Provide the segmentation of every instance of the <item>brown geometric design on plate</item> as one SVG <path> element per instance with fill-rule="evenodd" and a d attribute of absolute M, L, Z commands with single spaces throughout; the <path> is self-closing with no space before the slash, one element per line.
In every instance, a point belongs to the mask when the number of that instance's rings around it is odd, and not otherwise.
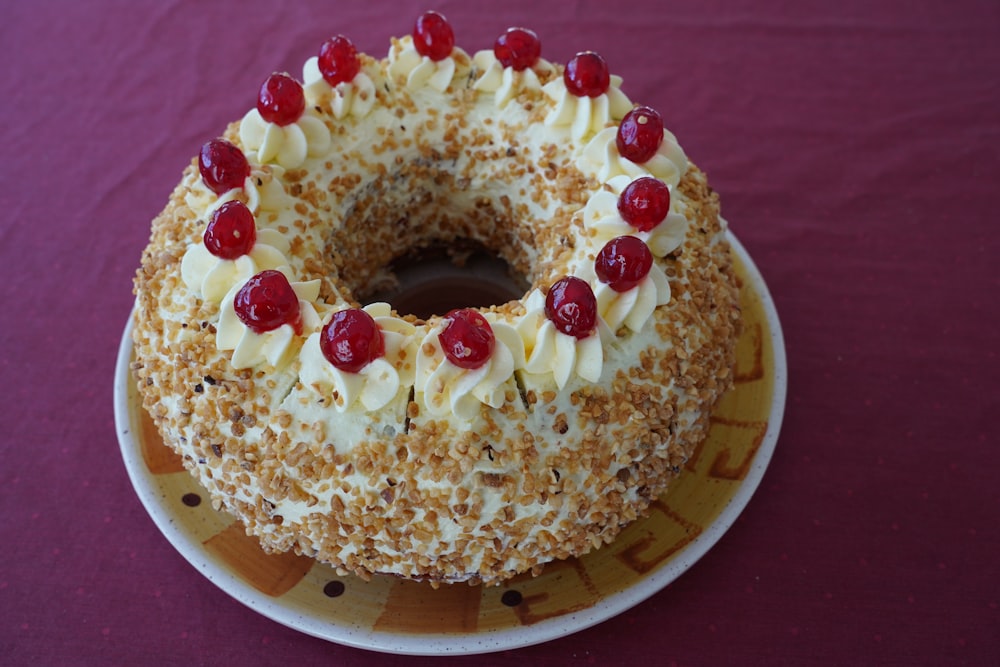
<path fill-rule="evenodd" d="M 707 476 L 732 481 L 742 481 L 748 473 L 756 453 L 761 445 L 766 434 L 768 425 L 768 421 L 743 421 L 730 419 L 713 415 L 710 419 L 712 431 L 716 431 L 713 435 L 726 443 L 739 443 L 723 447 L 717 452 Z M 742 452 L 742 459 L 734 465 L 728 465 L 733 451 Z"/>
<path fill-rule="evenodd" d="M 586 565 L 584 560 L 580 558 L 572 558 L 559 562 L 572 568 L 579 578 L 583 588 L 596 598 L 600 597 L 600 592 L 591 577 L 587 570 Z M 551 564 L 547 567 L 553 567 Z"/>
<path fill-rule="evenodd" d="M 698 462 L 708 440 L 708 435 L 703 440 L 696 445 L 690 457 L 684 462 L 684 469 L 688 471 L 692 474 L 696 474 L 696 470 Z M 711 426 L 709 429 L 709 434 L 711 431 Z"/>
<path fill-rule="evenodd" d="M 546 608 L 546 603 L 553 599 L 559 599 L 545 591 L 523 596 L 521 603 L 512 608 L 521 625 L 528 626 L 550 619 L 577 612 L 592 606 L 597 602 L 598 598 L 582 601 L 569 605 L 560 604 L 554 607 Z"/>
<path fill-rule="evenodd" d="M 394 631 L 412 633 L 471 633 L 477 630 L 483 588 L 464 584 L 444 585 L 435 590 L 423 583 L 400 580 L 392 585 L 382 613 L 374 623 L 374 629 L 381 631 Z"/>
<path fill-rule="evenodd" d="M 518 593 L 520 600 L 512 609 L 521 625 L 529 626 L 542 621 L 572 613 L 591 607 L 601 599 L 601 594 L 587 571 L 584 559 L 572 558 L 547 563 L 541 575 L 537 579 L 526 573 L 518 576 L 503 585 Z M 559 591 L 556 596 L 549 591 Z"/>
<path fill-rule="evenodd" d="M 155 475 L 168 474 L 185 471 L 182 458 L 164 444 L 163 440 L 152 419 L 144 408 L 138 406 L 140 425 L 139 439 L 142 457 L 149 471 Z"/>
<path fill-rule="evenodd" d="M 315 563 L 313 559 L 288 552 L 277 554 L 268 554 L 261 548 L 257 538 L 247 535 L 242 525 L 237 522 L 205 541 L 204 545 L 209 552 L 224 561 L 227 567 L 233 570 L 256 589 L 269 596 L 278 597 L 285 594 L 303 579 Z"/>
<path fill-rule="evenodd" d="M 684 537 L 671 544 L 663 551 L 651 554 L 645 554 L 651 547 L 659 541 L 656 534 L 648 532 L 645 536 L 634 541 L 615 553 L 615 557 L 630 569 L 642 576 L 652 571 L 701 534 L 703 527 L 687 520 L 672 510 L 659 499 L 651 502 L 650 509 L 660 512 L 683 528 Z"/>
<path fill-rule="evenodd" d="M 733 378 L 737 385 L 762 379 L 765 374 L 763 359 L 763 330 L 760 322 L 755 322 L 745 327 L 737 343 L 737 358 Z"/>

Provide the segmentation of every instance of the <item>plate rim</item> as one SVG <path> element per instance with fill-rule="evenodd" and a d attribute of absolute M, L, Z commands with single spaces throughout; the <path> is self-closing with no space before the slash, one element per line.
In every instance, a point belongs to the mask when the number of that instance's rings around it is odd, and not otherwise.
<path fill-rule="evenodd" d="M 630 586 L 601 599 L 585 609 L 541 621 L 533 625 L 466 633 L 436 633 L 406 634 L 316 621 L 287 603 L 258 591 L 233 573 L 218 565 L 207 553 L 202 543 L 181 530 L 179 522 L 174 521 L 165 498 L 144 479 L 142 458 L 133 433 L 129 411 L 129 375 L 131 371 L 133 317 L 130 313 L 118 350 L 113 391 L 115 426 L 124 463 L 131 483 L 141 503 L 161 533 L 189 564 L 232 598 L 273 621 L 308 635 L 342 645 L 384 653 L 408 655 L 472 655 L 527 647 L 587 629 L 621 614 L 658 593 L 688 570 L 718 542 L 745 509 L 758 487 L 773 455 L 781 428 L 787 395 L 787 362 L 783 331 L 773 299 L 761 273 L 745 248 L 728 229 L 726 235 L 734 253 L 743 264 L 750 289 L 759 298 L 768 327 L 774 365 L 774 381 L 766 431 L 746 476 L 718 515 L 699 535 L 683 546 L 671 560 Z"/>

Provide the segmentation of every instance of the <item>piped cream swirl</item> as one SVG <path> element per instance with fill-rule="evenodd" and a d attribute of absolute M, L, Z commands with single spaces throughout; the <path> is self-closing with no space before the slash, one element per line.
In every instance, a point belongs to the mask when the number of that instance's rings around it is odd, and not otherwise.
<path fill-rule="evenodd" d="M 456 46 L 448 57 L 435 61 L 418 53 L 413 42 L 412 36 L 408 35 L 394 41 L 388 55 L 389 64 L 388 69 L 390 75 L 395 79 L 402 78 L 409 90 L 416 90 L 426 86 L 443 93 L 450 85 L 457 70 L 456 54 L 468 57 L 462 49 Z"/>
<path fill-rule="evenodd" d="M 244 324 L 236 314 L 234 302 L 237 292 L 243 286 L 242 282 L 233 286 L 223 299 L 216 334 L 216 345 L 219 350 L 234 351 L 230 362 L 235 369 L 250 368 L 266 363 L 276 368 L 284 367 L 293 357 L 300 335 L 307 335 L 321 326 L 321 320 L 313 304 L 319 299 L 320 279 L 306 282 L 289 282 L 299 301 L 298 333 L 291 324 L 284 324 L 271 331 L 258 334 Z"/>
<path fill-rule="evenodd" d="M 511 67 L 504 67 L 499 61 L 492 50 L 483 50 L 476 53 L 473 57 L 473 62 L 479 72 L 479 76 L 473 84 L 475 90 L 485 93 L 492 93 L 497 108 L 503 108 L 523 91 L 541 92 L 543 87 L 537 72 L 550 72 L 554 69 L 551 63 L 540 58 L 533 67 L 518 71 Z"/>
<path fill-rule="evenodd" d="M 574 374 L 589 382 L 597 382 L 602 375 L 604 358 L 602 339 L 613 337 L 606 324 L 598 317 L 597 327 L 591 335 L 582 339 L 560 332 L 544 313 L 545 297 L 539 290 L 533 290 L 525 301 L 526 315 L 517 323 L 517 330 L 523 341 L 526 357 L 524 368 L 527 373 L 538 374 L 551 373 L 559 389 L 563 388 Z"/>
<path fill-rule="evenodd" d="M 619 292 L 599 280 L 593 267 L 592 261 L 574 271 L 576 276 L 589 282 L 593 287 L 600 317 L 612 332 L 616 332 L 623 326 L 634 332 L 640 331 L 657 307 L 669 303 L 671 294 L 668 280 L 661 267 L 654 261 L 647 276 L 637 285 L 626 291 Z"/>
<path fill-rule="evenodd" d="M 239 133 L 240 140 L 247 152 L 247 157 L 263 164 L 274 161 L 286 169 L 298 168 L 308 157 L 316 157 L 326 154 L 331 143 L 330 131 L 322 120 L 313 114 L 308 107 L 299 119 L 285 126 L 266 121 L 255 107 L 246 113 L 240 122 Z"/>
<path fill-rule="evenodd" d="M 231 189 L 218 196 L 206 187 L 197 172 L 192 175 L 185 197 L 185 204 L 195 213 L 208 215 L 227 201 L 241 200 L 255 216 L 264 211 L 280 211 L 289 207 L 290 200 L 281 183 L 284 169 L 277 165 L 269 165 L 263 166 L 251 165 L 251 173 L 243 182 L 242 187 Z"/>
<path fill-rule="evenodd" d="M 376 101 L 376 90 L 374 82 L 370 75 L 363 70 L 359 71 L 350 82 L 345 82 L 332 86 L 324 79 L 318 65 L 318 57 L 314 56 L 306 61 L 303 67 L 303 87 L 308 106 L 320 105 L 328 107 L 338 120 L 350 115 L 360 118 L 365 117 L 372 109 Z"/>
<path fill-rule="evenodd" d="M 608 90 L 597 97 L 577 96 L 569 91 L 562 76 L 558 76 L 544 86 L 543 91 L 554 103 L 554 108 L 549 111 L 544 120 L 545 125 L 557 127 L 569 126 L 572 137 L 576 140 L 582 140 L 592 133 L 601 132 L 609 123 L 620 121 L 632 108 L 632 103 L 621 90 L 622 78 L 616 75 L 611 75 Z"/>
<path fill-rule="evenodd" d="M 242 284 L 258 272 L 270 269 L 278 270 L 287 275 L 291 273 L 286 255 L 289 251 L 289 243 L 282 233 L 270 229 L 258 229 L 255 243 L 249 253 L 233 260 L 220 258 L 210 253 L 202 242 L 189 246 L 181 262 L 181 276 L 188 289 L 204 300 L 219 304 L 235 284 Z"/>
<path fill-rule="evenodd" d="M 662 258 L 675 250 L 683 243 L 687 230 L 688 222 L 684 215 L 676 211 L 684 206 L 676 197 L 672 197 L 670 212 L 664 220 L 648 232 L 637 230 L 622 218 L 618 210 L 619 195 L 633 179 L 623 175 L 612 178 L 607 184 L 612 190 L 600 190 L 592 195 L 583 210 L 583 221 L 585 228 L 592 231 L 594 241 L 599 249 L 604 243 L 618 236 L 633 235 L 646 242 L 654 256 Z"/>
<path fill-rule="evenodd" d="M 419 348 L 416 370 L 416 395 L 431 415 L 442 416 L 451 413 L 460 418 L 468 420 L 478 415 L 483 404 L 497 409 L 505 403 L 508 391 L 517 392 L 513 379 L 514 370 L 524 365 L 524 350 L 520 335 L 509 325 L 490 318 L 490 324 L 495 337 L 494 350 L 489 360 L 477 369 L 463 369 L 448 361 L 440 345 L 439 336 L 449 322 L 444 318 L 428 331 Z"/>
<path fill-rule="evenodd" d="M 417 353 L 417 329 L 411 324 L 399 318 L 392 316 L 389 304 L 378 301 L 363 308 L 372 316 L 381 331 L 384 344 L 384 356 L 372 361 L 357 373 L 342 371 L 329 362 L 323 354 L 320 345 L 321 332 L 317 331 L 310 335 L 303 346 L 300 356 L 301 364 L 300 379 L 303 384 L 325 397 L 330 397 L 332 404 L 338 412 L 361 408 L 368 411 L 377 410 L 387 405 L 403 392 L 408 392 L 413 383 Z"/>
<path fill-rule="evenodd" d="M 585 146 L 578 164 L 584 171 L 595 172 L 598 179 L 603 182 L 621 174 L 634 178 L 645 175 L 651 175 L 674 187 L 678 185 L 688 168 L 688 161 L 675 136 L 668 130 L 664 129 L 664 137 L 656 153 L 645 163 L 636 163 L 621 155 L 617 146 L 617 126 L 603 128 Z"/>

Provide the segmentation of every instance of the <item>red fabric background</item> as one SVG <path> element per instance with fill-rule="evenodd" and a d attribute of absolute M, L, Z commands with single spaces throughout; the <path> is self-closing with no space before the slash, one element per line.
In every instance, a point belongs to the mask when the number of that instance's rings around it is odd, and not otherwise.
<path fill-rule="evenodd" d="M 526 24 L 542 35 L 545 57 L 563 62 L 579 49 L 599 50 L 634 101 L 656 106 L 723 197 L 724 213 L 760 267 L 777 303 L 787 341 L 790 383 L 784 429 L 762 486 L 735 526 L 695 567 L 652 599 L 596 627 L 547 644 L 489 656 L 452 659 L 451 664 L 996 664 L 1000 659 L 1000 493 L 997 482 L 998 344 L 996 195 L 1000 172 L 1000 5 L 991 0 L 942 3 L 853 0 L 554 2 L 511 0 L 493 6 L 442 0 L 435 5 L 454 23 L 459 45 L 471 51 L 488 46 L 510 24 Z M 259 82 L 274 69 L 295 71 L 331 33 L 345 32 L 365 51 L 381 56 L 427 4 L 414 2 L 240 2 L 8 2 L 0 26 L 0 155 L 0 391 L 6 410 L 0 438 L 0 662 L 11 664 L 430 664 L 337 646 L 287 629 L 234 602 L 185 562 L 161 536 L 134 495 L 117 450 L 111 401 L 114 356 L 131 304 L 131 279 L 153 218 L 199 145 L 251 106 Z"/>

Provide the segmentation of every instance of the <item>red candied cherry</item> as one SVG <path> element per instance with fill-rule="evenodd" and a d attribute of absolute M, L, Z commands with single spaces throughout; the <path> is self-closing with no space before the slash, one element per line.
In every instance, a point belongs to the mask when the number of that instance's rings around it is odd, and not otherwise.
<path fill-rule="evenodd" d="M 275 270 L 265 270 L 250 278 L 236 294 L 234 305 L 237 316 L 246 326 L 256 333 L 261 334 L 276 329 L 285 324 L 298 328 L 299 316 L 299 305 L 298 298 L 284 274 Z"/>
<path fill-rule="evenodd" d="M 481 367 L 491 358 L 495 345 L 495 336 L 489 323 L 481 313 L 472 309 L 452 310 L 446 317 L 448 323 L 438 337 L 446 358 L 454 365 L 464 369 L 475 369 Z"/>
<path fill-rule="evenodd" d="M 357 373 L 374 360 L 383 356 L 385 352 L 384 341 L 380 328 L 370 314 L 361 309 L 351 308 L 336 312 L 322 330 L 320 340 L 320 348 L 325 358 L 335 367 L 346 372 Z"/>
<path fill-rule="evenodd" d="M 655 155 L 663 139 L 664 126 L 662 118 L 657 111 L 647 106 L 638 106 L 628 112 L 619 125 L 616 140 L 616 144 L 620 155 L 638 164 L 645 163 Z"/>
<path fill-rule="evenodd" d="M 548 319 L 552 321 L 558 331 L 579 339 L 585 338 L 591 334 L 597 322 L 597 304 L 595 296 L 589 284 L 579 278 L 567 275 L 555 283 L 548 292 L 545 304 L 545 313 Z"/>
<path fill-rule="evenodd" d="M 566 65 L 564 72 L 564 81 L 567 88 L 571 93 L 579 97 L 598 97 L 606 92 L 610 85 L 610 74 L 608 66 L 603 57 L 592 51 L 577 53 Z"/>
<path fill-rule="evenodd" d="M 618 209 L 623 219 L 638 230 L 645 232 L 650 231 L 662 222 L 669 212 L 671 199 L 668 185 L 657 179 L 649 176 L 639 178 L 631 182 L 624 190 L 618 199 Z"/>
<path fill-rule="evenodd" d="M 516 27 L 512 27 L 497 38 L 494 47 L 494 55 L 504 68 L 511 67 L 516 71 L 522 71 L 535 65 L 541 55 L 541 43 L 536 33 L 528 29 Z"/>
<path fill-rule="evenodd" d="M 455 45 L 455 39 L 452 27 L 445 17 L 441 14 L 433 11 L 428 11 L 421 15 L 416 21 L 412 36 L 415 48 L 420 55 L 428 57 L 433 61 L 442 61 L 450 55 Z"/>
<path fill-rule="evenodd" d="M 305 98 L 301 84 L 288 74 L 280 73 L 274 73 L 267 78 L 259 90 L 257 105 L 257 109 L 265 121 L 285 126 L 297 121 L 305 110 Z"/>
<path fill-rule="evenodd" d="M 241 150 L 231 143 L 222 139 L 214 139 L 207 142 L 202 146 L 199 157 L 199 170 L 203 181 L 208 188 L 219 196 L 232 189 L 243 187 L 244 181 L 250 174 L 250 165 Z"/>
<path fill-rule="evenodd" d="M 351 40 L 341 34 L 328 39 L 320 48 L 318 60 L 318 65 L 323 78 L 332 86 L 352 81 L 360 70 L 360 63 L 356 49 Z"/>
<path fill-rule="evenodd" d="M 653 256 L 646 243 L 635 236 L 620 236 L 609 241 L 601 250 L 595 260 L 595 271 L 600 281 L 607 284 L 616 292 L 625 292 L 636 286 L 648 275 L 653 263 Z"/>
<path fill-rule="evenodd" d="M 203 237 L 206 249 L 213 255 L 222 259 L 231 260 L 248 254 L 254 246 L 256 239 L 255 217 L 242 201 L 232 200 L 225 203 L 214 212 L 207 226 Z"/>

